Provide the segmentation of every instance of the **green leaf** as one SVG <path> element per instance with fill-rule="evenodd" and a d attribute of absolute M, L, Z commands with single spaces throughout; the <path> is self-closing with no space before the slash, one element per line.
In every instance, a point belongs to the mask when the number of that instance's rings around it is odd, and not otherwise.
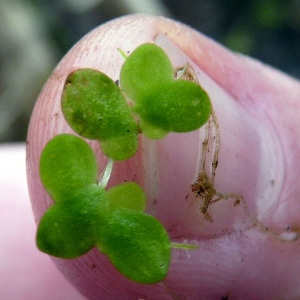
<path fill-rule="evenodd" d="M 133 182 L 127 182 L 129 183 L 124 183 L 113 187 L 107 192 L 107 196 L 109 201 L 109 209 L 113 211 L 118 209 L 125 208 L 143 212 L 145 210 L 146 202 L 146 197 L 143 189 L 137 184 Z"/>
<path fill-rule="evenodd" d="M 103 152 L 104 153 L 109 157 L 117 161 L 125 160 L 133 156 L 136 152 L 138 148 L 138 141 L 136 133 L 131 135 L 123 136 L 108 139 L 101 142 L 100 141 L 100 145 Z"/>
<path fill-rule="evenodd" d="M 123 64 L 120 75 L 120 83 L 122 91 L 133 101 L 137 102 L 145 93 L 149 93 L 154 85 L 161 82 L 171 81 L 173 78 L 173 67 L 166 53 L 157 45 L 147 43 L 140 46 L 133 51 Z"/>
<path fill-rule="evenodd" d="M 163 280 L 166 276 L 169 268 L 171 247 L 169 238 L 166 231 L 160 222 L 152 216 L 130 210 L 123 209 L 117 210 L 111 215 L 103 236 L 99 240 L 98 248 L 103 251 L 121 274 L 134 281 L 147 284 L 152 284 Z"/>
<path fill-rule="evenodd" d="M 211 105 L 209 97 L 203 89 L 198 85 L 192 82 L 183 80 L 176 80 L 168 82 L 163 82 L 155 86 L 134 108 L 135 111 L 144 122 L 144 128 L 143 132 L 147 133 L 147 123 L 160 128 L 165 131 L 180 132 L 187 132 L 195 130 L 199 128 L 207 122 L 211 112 Z"/>
<path fill-rule="evenodd" d="M 95 156 L 92 150 L 88 144 L 80 138 L 76 136 L 68 134 L 60 134 L 49 141 L 42 153 L 39 166 L 41 179 L 44 186 L 53 199 L 57 202 L 67 198 L 77 190 L 91 184 L 96 183 L 97 177 L 97 164 Z"/>
<path fill-rule="evenodd" d="M 68 123 L 77 134 L 90 139 L 96 139 L 107 144 L 109 142 L 114 139 L 119 139 L 123 141 L 121 146 L 122 150 L 122 159 L 128 159 L 137 149 L 137 147 L 130 148 L 126 156 L 124 155 L 125 147 L 122 145 L 132 143 L 137 145 L 137 137 L 138 129 L 137 124 L 129 107 L 119 88 L 114 81 L 104 74 L 96 70 L 90 69 L 79 69 L 70 74 L 67 79 L 65 85 L 61 103 L 64 116 Z M 106 155 L 114 159 L 118 160 L 114 152 L 109 150 Z M 107 147 L 103 147 L 105 151 Z"/>
<path fill-rule="evenodd" d="M 152 124 L 153 123 L 148 122 L 144 119 L 140 119 L 139 121 L 141 130 L 143 134 L 147 137 L 151 139 L 157 139 L 155 140 L 161 139 L 167 135 L 170 132 L 162 129 L 162 128 Z"/>
<path fill-rule="evenodd" d="M 65 134 L 57 136 L 47 144 L 41 156 L 40 165 L 40 172 L 42 183 L 56 203 L 47 211 L 40 221 L 36 238 L 39 249 L 51 255 L 63 258 L 75 258 L 87 252 L 95 245 L 108 257 L 120 273 L 134 281 L 146 284 L 152 284 L 164 280 L 169 269 L 172 246 L 182 249 L 196 249 L 195 245 L 171 243 L 165 228 L 157 219 L 144 213 L 146 205 L 145 193 L 139 185 L 133 182 L 121 184 L 111 188 L 108 192 L 104 190 L 111 173 L 113 160 L 125 160 L 134 155 L 138 148 L 138 140 L 137 136 L 140 131 L 149 138 L 160 139 L 170 132 L 187 132 L 197 129 L 206 123 L 211 113 L 211 105 L 209 97 L 200 86 L 190 81 L 174 80 L 173 67 L 166 53 L 155 44 L 144 44 L 139 47 L 126 59 L 120 74 L 121 87 L 130 104 L 127 103 L 118 86 L 106 75 L 96 70 L 88 69 L 77 70 L 70 74 L 66 81 L 61 102 L 62 110 L 66 120 L 76 133 L 87 138 L 99 140 L 102 151 L 110 158 L 97 187 L 95 183 L 97 178 L 97 161 L 90 146 L 80 138 L 72 135 Z"/>
<path fill-rule="evenodd" d="M 37 245 L 40 250 L 51 255 L 63 258 L 75 258 L 87 252 L 96 244 L 96 240 L 101 233 L 101 229 L 107 221 L 108 209 L 108 204 L 105 193 L 105 190 L 95 185 L 93 185 L 76 192 L 75 194 L 64 201 L 54 205 L 48 209 L 42 218 L 39 224 L 37 234 Z"/>
<path fill-rule="evenodd" d="M 154 44 L 143 44 L 136 49 L 126 60 L 121 70 L 120 77 L 121 88 L 134 104 L 133 110 L 140 118 L 140 126 L 143 134 L 152 139 L 159 139 L 165 136 L 169 132 L 189 132 L 197 129 L 207 122 L 211 112 L 211 105 L 209 97 L 203 89 L 197 84 L 190 81 L 182 80 L 174 80 L 173 67 L 167 55 L 161 48 Z"/>

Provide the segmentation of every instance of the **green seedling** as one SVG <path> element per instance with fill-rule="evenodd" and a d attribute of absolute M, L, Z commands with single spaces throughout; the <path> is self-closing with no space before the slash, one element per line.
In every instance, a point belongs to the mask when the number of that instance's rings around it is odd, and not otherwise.
<path fill-rule="evenodd" d="M 170 261 L 171 242 L 165 229 L 158 220 L 144 212 L 145 206 L 145 195 L 143 189 L 134 182 L 123 183 L 114 187 L 107 191 L 105 186 L 110 175 L 104 171 L 103 181 L 97 183 L 95 173 L 97 166 L 93 152 L 86 142 L 74 135 L 64 134 L 55 137 L 47 144 L 42 154 L 40 162 L 40 172 L 43 184 L 48 192 L 52 195 L 55 204 L 46 211 L 40 222 L 37 233 L 37 244 L 40 250 L 54 256 L 65 258 L 75 258 L 85 253 L 95 246 L 108 256 L 111 261 L 122 274 L 135 281 L 149 284 L 163 280 L 167 273 Z M 62 183 L 54 187 L 52 178 L 61 179 Z M 67 188 L 68 194 L 61 191 L 62 184 Z M 66 170 L 73 170 L 68 176 L 63 175 Z M 82 163 L 82 157 L 88 157 L 88 159 Z M 54 161 L 56 161 L 64 161 L 63 165 Z M 112 170 L 108 163 L 108 173 Z M 85 180 L 86 173 L 90 177 Z M 47 170 L 45 166 L 52 166 Z M 81 183 L 77 188 L 76 183 Z"/>
<path fill-rule="evenodd" d="M 61 105 L 64 116 L 69 125 L 80 137 L 68 134 L 56 135 L 45 147 L 40 158 L 40 174 L 42 183 L 55 203 L 48 209 L 40 221 L 37 233 L 37 244 L 40 250 L 54 256 L 68 259 L 77 257 L 87 252 L 95 246 L 108 257 L 117 270 L 131 280 L 142 283 L 151 284 L 161 281 L 166 277 L 169 267 L 172 248 L 191 250 L 197 248 L 195 245 L 172 243 L 163 225 L 154 217 L 145 213 L 146 199 L 144 190 L 134 182 L 128 182 L 106 189 L 111 174 L 114 161 L 126 160 L 133 156 L 138 149 L 138 134 L 143 134 L 149 138 L 160 139 L 170 132 L 184 133 L 197 129 L 207 122 L 211 112 L 211 103 L 205 91 L 196 83 L 181 79 L 174 79 L 173 67 L 166 53 L 159 47 L 153 44 L 143 44 L 126 57 L 120 73 L 120 86 L 102 72 L 92 69 L 80 69 L 73 72 L 67 77 L 62 96 Z M 107 166 L 99 176 L 96 157 L 92 149 L 81 137 L 98 141 L 103 152 L 108 158 Z"/>
<path fill-rule="evenodd" d="M 101 72 L 91 69 L 79 69 L 68 76 L 64 89 L 61 105 L 65 118 L 74 131 L 80 135 L 87 138 L 99 140 L 104 153 L 115 160 L 122 160 L 126 159 L 134 154 L 138 147 L 137 135 L 138 131 L 138 126 L 128 105 L 118 86 L 111 79 Z"/>
<path fill-rule="evenodd" d="M 167 55 L 161 48 L 154 44 L 144 44 L 137 48 L 126 60 L 122 67 L 120 75 L 120 82 L 121 88 L 125 95 L 134 103 L 133 110 L 139 117 L 142 132 L 150 138 L 160 138 L 157 132 L 162 131 L 161 137 L 168 132 L 188 132 L 199 128 L 207 122 L 211 112 L 211 105 L 210 100 L 206 92 L 198 84 L 184 80 L 175 80 L 173 67 Z"/>
<path fill-rule="evenodd" d="M 80 69 L 73 72 L 67 78 L 63 93 L 61 105 L 63 113 L 68 123 L 76 133 L 86 138 L 99 140 L 103 153 L 115 160 L 126 160 L 135 154 L 138 148 L 138 140 L 137 136 L 140 132 L 149 138 L 160 139 L 170 132 L 188 132 L 198 129 L 207 122 L 211 112 L 211 104 L 208 95 L 198 84 L 186 80 L 174 79 L 174 71 L 171 63 L 165 52 L 155 44 L 145 44 L 138 47 L 125 61 L 120 72 L 120 87 L 111 79 L 101 72 L 93 69 Z"/>

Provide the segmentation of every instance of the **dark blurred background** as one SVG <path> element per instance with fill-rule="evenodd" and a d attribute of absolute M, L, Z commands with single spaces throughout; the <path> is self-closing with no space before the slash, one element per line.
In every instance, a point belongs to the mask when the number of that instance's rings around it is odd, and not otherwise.
<path fill-rule="evenodd" d="M 41 0 L 0 0 L 0 142 L 25 141 L 27 128 L 31 112 L 36 99 L 44 83 L 52 70 L 67 51 L 85 34 L 95 27 L 111 19 L 122 15 L 141 12 L 159 15 L 164 15 L 181 21 L 195 28 L 230 48 L 236 51 L 249 55 L 275 67 L 299 79 L 300 75 L 300 0 L 191 0 Z"/>

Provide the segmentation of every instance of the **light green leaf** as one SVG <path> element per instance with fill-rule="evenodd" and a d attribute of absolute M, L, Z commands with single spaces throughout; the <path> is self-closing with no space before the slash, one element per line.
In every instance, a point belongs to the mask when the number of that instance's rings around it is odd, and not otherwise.
<path fill-rule="evenodd" d="M 161 82 L 171 81 L 173 78 L 173 67 L 167 55 L 162 48 L 154 44 L 147 43 L 140 46 L 133 51 L 123 64 L 120 75 L 120 83 L 122 91 L 134 102 L 139 101 L 145 93 L 149 93 L 154 85 Z"/>
<path fill-rule="evenodd" d="M 211 105 L 209 97 L 201 87 L 193 82 L 181 80 L 176 80 L 168 82 L 162 83 L 153 87 L 151 91 L 146 95 L 143 98 L 134 108 L 135 111 L 146 124 L 148 123 L 152 126 L 156 126 L 165 131 L 180 132 L 187 132 L 195 130 L 199 128 L 207 122 L 211 112 Z M 147 129 L 146 127 L 145 133 L 147 133 Z"/>
<path fill-rule="evenodd" d="M 138 129 L 137 124 L 129 107 L 119 88 L 114 81 L 104 74 L 96 70 L 90 69 L 79 69 L 70 74 L 67 79 L 65 85 L 61 103 L 64 116 L 68 123 L 77 134 L 90 139 L 96 139 L 107 144 L 114 139 L 118 139 L 122 140 L 122 159 L 128 159 L 137 149 L 137 147 L 131 147 L 126 156 L 124 144 L 129 143 L 137 144 L 137 137 Z M 110 150 L 104 154 L 118 161 L 114 151 L 112 151 L 110 146 L 109 149 Z M 107 147 L 103 147 L 104 151 Z"/>
<path fill-rule="evenodd" d="M 96 244 L 96 240 L 101 233 L 101 229 L 107 221 L 108 211 L 108 204 L 104 190 L 95 185 L 83 189 L 75 193 L 66 200 L 50 207 L 42 218 L 39 224 L 36 238 L 38 247 L 42 251 L 54 256 L 65 258 L 75 258 L 87 252 Z"/>
<path fill-rule="evenodd" d="M 145 210 L 146 202 L 146 198 L 144 190 L 137 184 L 133 182 L 127 182 L 129 183 L 124 183 L 113 187 L 107 192 L 107 196 L 109 201 L 109 209 L 113 211 L 118 209 L 125 208 L 143 212 Z"/>
<path fill-rule="evenodd" d="M 88 144 L 80 138 L 74 135 L 66 134 L 62 134 L 54 137 L 45 147 L 42 153 L 39 166 L 41 179 L 44 186 L 53 199 L 57 202 L 66 199 L 76 191 L 88 185 L 96 183 L 97 177 L 97 164 L 95 156 L 92 150 Z"/>
<path fill-rule="evenodd" d="M 134 281 L 147 284 L 152 284 L 163 280 L 166 276 L 169 268 L 171 247 L 169 238 L 166 231 L 161 223 L 152 216 L 131 210 L 121 209 L 123 210 L 116 210 L 111 216 L 108 224 L 105 230 L 105 234 L 99 239 L 98 248 L 106 254 L 118 271 L 128 278 Z"/>
<path fill-rule="evenodd" d="M 136 152 L 138 148 L 138 141 L 136 133 L 131 135 L 129 135 L 117 137 L 101 141 L 100 143 L 101 149 L 106 155 L 114 160 L 118 161 L 125 160 L 133 156 Z"/>

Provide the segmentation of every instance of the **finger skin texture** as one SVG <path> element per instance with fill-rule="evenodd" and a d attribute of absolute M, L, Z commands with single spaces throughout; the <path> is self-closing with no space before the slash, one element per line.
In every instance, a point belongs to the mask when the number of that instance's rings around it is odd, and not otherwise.
<path fill-rule="evenodd" d="M 79 68 L 94 68 L 100 70 L 116 81 L 124 60 L 116 48 L 131 52 L 142 43 L 153 42 L 165 49 L 175 67 L 190 63 L 195 71 L 199 82 L 209 95 L 219 122 L 221 139 L 218 163 L 216 171 L 215 188 L 219 193 L 241 195 L 246 202 L 241 205 L 234 205 L 234 199 L 220 200 L 209 207 L 210 221 L 201 212 L 202 200 L 196 197 L 191 190 L 191 184 L 197 179 L 201 158 L 203 129 L 187 134 L 170 134 L 162 140 L 157 142 L 141 137 L 139 152 L 129 160 L 115 165 L 109 185 L 129 181 L 136 181 L 145 188 L 147 195 L 147 211 L 158 218 L 166 227 L 173 242 L 193 242 L 200 247 L 196 250 L 173 249 L 170 270 L 165 281 L 154 285 L 144 285 L 131 282 L 118 273 L 103 254 L 94 249 L 87 254 L 75 260 L 53 259 L 58 267 L 78 290 L 90 299 L 298 299 L 300 295 L 300 243 L 298 239 L 300 212 L 298 173 L 300 161 L 300 143 L 298 138 L 300 106 L 300 84 L 295 80 L 252 59 L 233 53 L 185 25 L 160 17 L 133 15 L 114 20 L 95 29 L 76 44 L 58 65 L 43 88 L 35 107 L 29 127 L 27 150 L 27 172 L 30 197 L 37 222 L 49 206 L 53 203 L 41 184 L 38 172 L 38 165 L 41 152 L 47 141 L 59 133 L 72 132 L 63 118 L 60 106 L 60 98 L 65 80 L 69 73 Z M 99 172 L 103 169 L 106 161 L 96 142 L 90 142 L 94 149 L 99 163 Z"/>

